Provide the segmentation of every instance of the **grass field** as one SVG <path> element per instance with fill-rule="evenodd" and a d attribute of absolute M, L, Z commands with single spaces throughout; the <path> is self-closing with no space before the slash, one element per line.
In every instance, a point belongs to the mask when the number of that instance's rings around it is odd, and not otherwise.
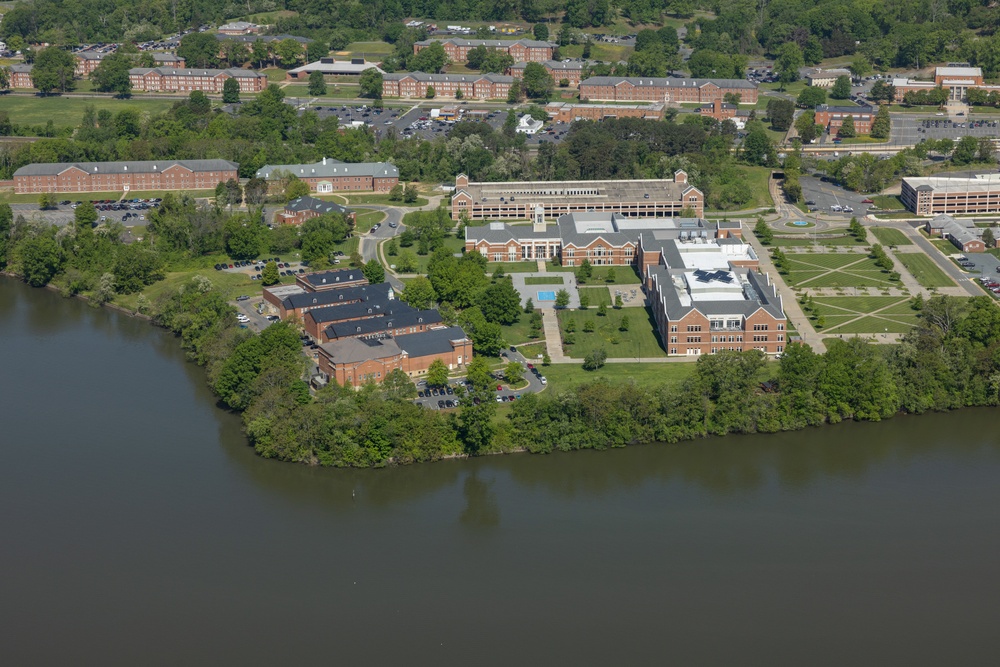
<path fill-rule="evenodd" d="M 443 246 L 454 253 L 461 252 L 464 247 L 464 239 L 452 236 L 448 236 L 443 239 Z M 417 268 L 415 273 L 423 274 L 427 274 L 427 266 L 433 254 L 429 252 L 426 256 L 416 255 L 417 261 Z M 416 243 L 413 247 L 409 248 L 410 251 L 416 253 L 417 248 Z M 394 258 L 388 258 L 390 261 Z"/>
<path fill-rule="evenodd" d="M 872 227 L 870 230 L 881 243 L 889 246 L 910 245 L 911 241 L 904 233 L 897 229 L 882 227 Z"/>
<path fill-rule="evenodd" d="M 761 207 L 770 207 L 775 204 L 769 193 L 768 184 L 770 177 L 771 169 L 767 167 L 753 167 L 745 166 L 740 168 L 744 180 L 749 186 L 755 198 L 739 208 L 744 209 L 749 209 Z M 717 216 L 726 212 L 706 209 L 706 216 Z M 778 140 L 784 137 L 784 133 L 773 132 L 773 139 Z"/>
<path fill-rule="evenodd" d="M 826 238 L 809 235 L 804 235 L 794 238 L 774 238 L 772 245 L 778 247 L 798 247 L 816 245 L 831 247 L 850 246 L 862 246 L 867 245 L 865 242 L 859 241 L 850 235 Z"/>
<path fill-rule="evenodd" d="M 594 266 L 591 277 L 585 280 L 582 284 L 590 286 L 607 285 L 637 285 L 642 282 L 632 266 L 616 266 L 612 267 Z M 556 273 L 563 273 L 574 272 L 580 267 L 568 266 L 554 266 L 550 263 L 546 270 Z M 613 271 L 615 280 L 611 283 L 607 283 L 606 278 L 609 271 Z"/>
<path fill-rule="evenodd" d="M 362 232 L 368 232 L 374 224 L 382 222 L 386 216 L 385 212 L 377 211 L 369 211 L 359 210 L 356 214 L 356 228 Z"/>
<path fill-rule="evenodd" d="M 815 307 L 811 320 L 818 331 L 837 334 L 886 333 L 906 333 L 917 323 L 917 313 L 910 306 L 908 297 L 865 296 L 863 297 L 836 297 L 814 298 Z M 825 323 L 821 327 L 818 322 L 820 315 Z"/>
<path fill-rule="evenodd" d="M 951 287 L 955 284 L 947 274 L 938 267 L 936 263 L 924 253 L 895 253 L 896 258 L 902 263 L 918 282 L 922 286 L 926 288 Z"/>
<path fill-rule="evenodd" d="M 593 310 L 601 305 L 612 306 L 612 301 L 611 294 L 607 287 L 582 287 L 578 289 L 580 296 L 586 295 L 589 300 L 589 308 Z"/>
<path fill-rule="evenodd" d="M 108 109 L 117 112 L 127 108 L 135 108 L 145 113 L 158 114 L 171 108 L 175 101 L 170 100 L 146 99 L 83 98 L 79 97 L 55 96 L 43 97 L 6 95 L 0 97 L 0 111 L 7 112 L 14 123 L 32 125 L 44 125 L 50 118 L 56 127 L 75 127 L 80 124 L 86 105 L 93 105 L 97 110 Z"/>
<path fill-rule="evenodd" d="M 529 277 L 525 278 L 525 285 L 564 285 L 564 277 L 560 276 L 539 276 L 537 277 Z"/>
<path fill-rule="evenodd" d="M 876 206 L 880 209 L 887 210 L 893 210 L 905 208 L 898 196 L 890 195 L 874 195 L 871 198 Z"/>
<path fill-rule="evenodd" d="M 596 310 L 592 309 L 586 311 L 562 311 L 558 313 L 561 329 L 565 331 L 567 323 L 572 321 L 576 326 L 575 338 L 576 342 L 572 345 L 564 345 L 564 353 L 573 358 L 583 358 L 592 351 L 604 348 L 610 358 L 645 357 L 665 357 L 666 353 L 660 344 L 651 317 L 646 309 L 624 309 L 620 311 L 609 310 L 606 317 L 597 316 Z M 630 330 L 623 332 L 618 329 L 623 316 L 628 316 Z M 594 324 L 595 330 L 589 333 L 584 331 L 584 325 L 588 320 Z"/>
<path fill-rule="evenodd" d="M 354 42 L 348 45 L 344 50 L 345 52 L 358 55 L 365 54 L 370 54 L 387 55 L 393 53 L 394 46 L 383 41 L 363 41 L 361 42 Z"/>
<path fill-rule="evenodd" d="M 520 345 L 532 341 L 544 340 L 544 334 L 541 332 L 537 338 L 530 337 L 531 328 L 528 314 L 522 313 L 518 321 L 511 325 L 500 325 L 504 338 L 509 345 Z"/>
<path fill-rule="evenodd" d="M 827 288 L 846 287 L 888 287 L 894 285 L 883 271 L 876 266 L 874 261 L 868 257 L 851 253 L 847 255 L 841 254 L 832 254 L 790 255 L 788 258 L 790 270 L 787 280 L 790 285 L 798 287 Z"/>
<path fill-rule="evenodd" d="M 595 41 L 591 43 L 591 50 L 590 59 L 599 61 L 616 63 L 621 60 L 627 60 L 633 49 L 631 47 L 618 44 L 599 42 Z M 568 45 L 560 47 L 559 51 L 562 58 L 581 58 L 584 46 L 581 43 L 576 45 Z"/>
<path fill-rule="evenodd" d="M 497 268 L 502 268 L 505 274 L 514 273 L 519 273 L 536 272 L 538 268 L 537 262 L 526 262 L 490 262 L 487 266 L 486 272 L 491 275 L 495 272 Z"/>
<path fill-rule="evenodd" d="M 947 240 L 939 238 L 930 239 L 930 243 L 947 256 L 958 253 L 959 251 L 954 244 Z"/>
<path fill-rule="evenodd" d="M 580 364 L 554 364 L 540 369 L 548 382 L 548 391 L 557 391 L 572 390 L 581 385 L 603 377 L 613 382 L 635 382 L 638 386 L 652 387 L 665 384 L 675 385 L 683 381 L 693 373 L 697 362 L 677 363 L 622 363 L 608 364 L 596 371 L 585 371 Z"/>
<path fill-rule="evenodd" d="M 428 205 L 428 200 L 422 197 L 418 197 L 416 202 L 410 203 L 405 203 L 401 201 L 390 201 L 389 195 L 377 194 L 343 194 L 339 196 L 346 200 L 348 204 L 364 204 L 381 205 L 405 207 L 420 207 Z"/>

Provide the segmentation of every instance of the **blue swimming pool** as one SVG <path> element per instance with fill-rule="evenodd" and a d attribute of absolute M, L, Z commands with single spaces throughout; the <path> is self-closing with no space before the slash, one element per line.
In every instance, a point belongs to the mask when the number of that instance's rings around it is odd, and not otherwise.
<path fill-rule="evenodd" d="M 544 301 L 556 301 L 556 295 L 555 291 L 537 291 L 537 300 L 541 302 Z"/>

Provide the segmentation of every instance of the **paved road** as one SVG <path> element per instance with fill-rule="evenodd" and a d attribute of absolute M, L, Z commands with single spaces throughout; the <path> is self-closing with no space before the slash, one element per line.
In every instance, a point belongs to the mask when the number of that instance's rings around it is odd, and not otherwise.
<path fill-rule="evenodd" d="M 524 387 L 513 389 L 503 380 L 500 371 L 494 374 L 495 388 L 492 393 L 496 402 L 509 402 L 527 393 L 536 393 L 542 391 L 546 386 L 542 381 L 543 374 L 540 367 L 536 367 L 541 374 L 537 375 L 527 368 L 530 362 L 519 352 L 508 349 L 500 353 L 504 361 L 518 361 L 524 369 L 524 377 L 528 384 Z M 422 380 L 416 384 L 419 391 L 429 394 L 413 401 L 430 409 L 442 409 L 438 402 L 454 401 L 456 404 L 466 391 L 464 382 L 464 378 L 450 380 L 446 388 L 436 389 L 440 393 L 435 394 L 433 390 L 427 387 L 426 382 Z M 452 393 L 448 393 L 449 388 Z"/>
<path fill-rule="evenodd" d="M 879 221 L 878 225 L 884 227 L 892 227 L 900 230 L 910 238 L 913 244 L 917 246 L 927 255 L 950 277 L 971 296 L 982 296 L 983 292 L 976 284 L 970 281 L 970 274 L 963 271 L 953 262 L 947 258 L 913 226 L 921 223 L 897 223 L 893 224 L 886 221 Z"/>

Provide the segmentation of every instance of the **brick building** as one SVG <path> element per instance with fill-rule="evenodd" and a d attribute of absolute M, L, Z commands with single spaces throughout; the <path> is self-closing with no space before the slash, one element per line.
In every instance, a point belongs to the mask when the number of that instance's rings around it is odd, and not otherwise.
<path fill-rule="evenodd" d="M 1000 239 L 1000 228 L 995 227 L 991 228 L 977 226 L 972 218 L 957 219 L 947 214 L 941 214 L 926 222 L 925 229 L 930 236 L 937 236 L 950 241 L 964 253 L 979 253 L 987 251 L 987 244 L 982 240 L 985 232 L 988 228 L 995 239 Z"/>
<path fill-rule="evenodd" d="M 458 220 L 464 212 L 470 220 L 489 219 L 535 219 L 540 206 L 543 218 L 556 218 L 564 213 L 596 211 L 613 212 L 643 217 L 664 216 L 677 216 L 685 209 L 691 209 L 699 217 L 704 213 L 704 196 L 701 191 L 687 182 L 687 173 L 678 170 L 673 180 L 660 179 L 604 181 L 472 182 L 463 174 L 456 177 L 455 192 L 452 197 L 452 218 Z"/>
<path fill-rule="evenodd" d="M 277 183 L 290 175 L 294 175 L 308 184 L 314 193 L 328 193 L 338 191 L 366 191 L 388 193 L 399 181 L 398 169 L 392 163 L 346 163 L 324 157 L 320 162 L 309 164 L 277 165 L 267 165 L 256 171 L 256 177 Z"/>
<path fill-rule="evenodd" d="M 738 129 L 743 129 L 750 117 L 751 110 L 741 109 L 736 105 L 725 103 L 720 99 L 716 99 L 711 103 L 703 105 L 698 108 L 698 113 L 703 117 L 709 117 L 719 121 L 730 120 L 735 124 Z"/>
<path fill-rule="evenodd" d="M 955 174 L 926 177 L 906 177 L 902 179 L 901 200 L 908 210 L 920 216 L 934 216 L 942 214 L 1000 214 L 1000 174 L 978 174 L 972 177 Z"/>
<path fill-rule="evenodd" d="M 571 122 L 579 120 L 589 120 L 598 121 L 608 118 L 618 118 L 631 117 L 654 120 L 662 120 L 665 116 L 665 105 L 661 103 L 641 105 L 620 105 L 580 104 L 561 102 L 549 102 L 545 108 L 551 120 L 559 122 Z"/>
<path fill-rule="evenodd" d="M 65 163 L 34 163 L 20 168 L 14 174 L 15 193 L 22 194 L 48 192 L 54 193 L 174 190 L 214 189 L 219 183 L 238 178 L 238 164 L 218 159 L 204 160 L 177 160 Z"/>
<path fill-rule="evenodd" d="M 114 51 L 102 52 L 92 50 L 74 52 L 75 66 L 74 74 L 78 77 L 86 77 L 97 68 L 102 60 L 107 57 L 114 54 Z"/>
<path fill-rule="evenodd" d="M 837 134 L 841 126 L 848 116 L 853 118 L 856 134 L 870 134 L 872 125 L 877 114 L 877 110 L 869 106 L 832 106 L 824 104 L 815 108 L 815 123 L 822 126 L 832 135 Z"/>
<path fill-rule="evenodd" d="M 469 51 L 480 46 L 509 54 L 517 62 L 543 62 L 552 60 L 558 45 L 548 42 L 524 39 L 515 40 L 490 40 L 476 39 L 451 38 L 443 40 L 425 40 L 414 43 L 414 54 L 418 53 L 423 49 L 436 43 L 440 43 L 450 61 L 456 63 L 467 63 Z"/>
<path fill-rule="evenodd" d="M 260 92 L 268 86 L 267 75 L 246 69 L 232 68 L 223 70 L 215 69 L 185 69 L 170 67 L 157 67 L 155 68 L 133 68 L 128 71 L 133 90 L 148 92 L 180 92 L 201 91 L 207 93 L 221 93 L 226 80 L 232 78 L 239 82 L 241 92 L 246 93 Z"/>
<path fill-rule="evenodd" d="M 33 65 L 29 64 L 15 64 L 10 66 L 11 88 L 25 88 L 29 89 L 34 88 L 32 73 Z"/>
<path fill-rule="evenodd" d="M 934 81 L 919 81 L 906 78 L 897 78 L 892 80 L 896 96 L 895 101 L 901 102 L 907 92 L 929 92 L 939 87 L 948 92 L 948 99 L 959 101 L 965 100 L 970 89 L 980 89 L 990 91 L 1000 91 L 1000 86 L 985 84 L 981 67 L 959 66 L 935 67 Z"/>
<path fill-rule="evenodd" d="M 296 275 L 296 282 L 305 292 L 316 292 L 363 285 L 367 285 L 368 281 L 360 268 L 344 268 Z"/>
<path fill-rule="evenodd" d="M 731 93 L 740 95 L 740 104 L 756 104 L 758 97 L 757 85 L 746 80 L 738 79 L 692 79 L 641 77 L 611 77 L 602 76 L 588 78 L 580 83 L 580 99 L 590 101 L 608 101 L 680 103 L 706 103 L 724 99 L 725 95 Z"/>
<path fill-rule="evenodd" d="M 507 262 L 547 260 L 558 256 L 563 266 L 579 266 L 585 259 L 594 266 L 634 266 L 641 275 L 645 266 L 659 262 L 661 253 L 660 241 L 675 239 L 691 240 L 694 248 L 715 239 L 742 239 L 739 223 L 717 222 L 694 218 L 652 217 L 630 217 L 608 212 L 579 212 L 561 215 L 555 225 L 547 225 L 540 216 L 530 225 L 492 222 L 484 226 L 467 226 L 465 232 L 465 252 L 478 252 L 492 262 Z M 735 241 L 727 241 L 728 258 L 747 266 L 756 266 L 757 260 L 751 248 Z M 641 243 L 644 237 L 646 241 L 645 249 Z"/>
<path fill-rule="evenodd" d="M 273 306 L 281 320 L 293 318 L 304 323 L 309 312 L 334 306 L 339 307 L 365 302 L 382 303 L 386 301 L 395 302 L 395 294 L 388 282 L 372 285 L 365 284 L 357 285 L 348 285 L 329 290 L 308 291 L 299 285 L 291 286 L 281 286 L 282 289 L 264 289 L 264 300 Z"/>
<path fill-rule="evenodd" d="M 581 80 L 584 67 L 583 61 L 573 61 L 567 62 L 552 60 L 548 60 L 540 63 L 552 77 L 558 87 L 561 80 L 567 80 L 569 85 L 575 87 L 579 85 Z M 509 67 L 506 73 L 519 80 L 523 78 L 524 71 L 527 66 L 528 62 L 519 62 Z"/>
<path fill-rule="evenodd" d="M 157 67 L 162 67 L 185 68 L 186 62 L 184 58 L 172 53 L 160 52 L 152 52 L 152 58 Z"/>
<path fill-rule="evenodd" d="M 784 315 L 781 298 L 767 276 L 756 272 L 755 257 L 741 239 L 732 237 L 702 242 L 694 240 L 679 239 L 662 242 L 654 240 L 648 245 L 659 246 L 659 262 L 646 266 L 645 281 L 647 297 L 660 338 L 669 355 L 696 356 L 730 350 L 740 351 L 758 349 L 768 354 L 782 353 L 786 345 L 787 319 Z"/>
<path fill-rule="evenodd" d="M 303 196 L 288 202 L 283 210 L 279 211 L 275 214 L 275 221 L 282 224 L 301 225 L 307 220 L 329 213 L 338 213 L 344 215 L 349 221 L 352 226 L 355 224 L 356 216 L 355 212 L 338 204 L 307 196 Z"/>
<path fill-rule="evenodd" d="M 383 79 L 383 97 L 426 98 L 428 89 L 433 86 L 435 98 L 456 98 L 456 93 L 460 90 L 464 99 L 488 100 L 493 99 L 505 99 L 514 81 L 513 76 L 494 74 L 429 74 L 421 72 L 384 74 Z"/>
<path fill-rule="evenodd" d="M 318 364 L 320 372 L 340 385 L 358 387 L 368 382 L 381 382 L 392 370 L 400 369 L 411 377 L 418 377 L 425 374 L 433 361 L 440 359 L 451 370 L 462 368 L 471 360 L 473 354 L 471 341 L 459 326 L 433 329 L 418 333 L 380 338 L 343 338 L 319 346 Z"/>
<path fill-rule="evenodd" d="M 392 314 L 377 317 L 332 323 L 323 330 L 321 338 L 322 342 L 328 342 L 345 338 L 360 337 L 375 337 L 398 336 L 425 331 L 442 326 L 442 319 L 438 310 L 417 310 L 400 302 Z"/>

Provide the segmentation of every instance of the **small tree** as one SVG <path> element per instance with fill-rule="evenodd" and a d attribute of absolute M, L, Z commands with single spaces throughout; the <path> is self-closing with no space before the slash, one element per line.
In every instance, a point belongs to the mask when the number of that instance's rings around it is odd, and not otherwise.
<path fill-rule="evenodd" d="M 588 319 L 584 322 L 583 327 L 583 331 L 589 333 L 593 332 L 595 329 L 595 324 L 593 320 Z"/>
<path fill-rule="evenodd" d="M 398 253 L 398 245 L 397 240 L 394 238 L 388 241 L 385 245 L 385 252 L 387 256 L 395 257 Z"/>
<path fill-rule="evenodd" d="M 533 300 L 529 297 L 524 307 L 524 311 L 526 314 L 530 314 L 534 312 L 534 307 Z"/>
<path fill-rule="evenodd" d="M 543 366 L 547 366 L 551 365 L 551 359 L 546 351 L 544 354 L 543 352 L 542 364 Z"/>
<path fill-rule="evenodd" d="M 403 199 L 404 203 L 415 203 L 418 198 L 418 192 L 416 188 L 413 184 L 407 184 L 404 190 Z"/>
<path fill-rule="evenodd" d="M 612 284 L 616 282 L 616 272 L 614 268 L 608 268 L 605 279 L 605 283 Z"/>
<path fill-rule="evenodd" d="M 556 295 L 555 306 L 557 308 L 562 309 L 566 308 L 569 304 L 570 300 L 570 295 L 568 291 L 564 289 L 560 289 Z"/>
<path fill-rule="evenodd" d="M 617 294 L 615 298 L 615 300 L 614 305 L 615 309 L 621 309 L 623 306 L 623 300 L 621 294 Z"/>
<path fill-rule="evenodd" d="M 240 86 L 238 81 L 234 78 L 227 78 L 223 85 L 223 103 L 228 104 L 240 103 Z"/>
<path fill-rule="evenodd" d="M 269 286 L 277 284 L 280 282 L 279 272 L 276 264 L 273 260 L 266 264 L 261 273 L 261 281 L 264 286 Z"/>
<path fill-rule="evenodd" d="M 584 258 L 580 265 L 579 269 L 579 273 L 586 278 L 590 278 L 593 273 L 593 269 L 591 264 L 588 259 Z"/>
<path fill-rule="evenodd" d="M 598 308 L 597 313 L 598 316 L 602 316 L 603 317 L 607 316 L 607 308 L 606 304 L 602 303 L 601 303 Z"/>
<path fill-rule="evenodd" d="M 773 235 L 772 231 L 763 218 L 764 217 L 758 217 L 757 222 L 753 230 L 755 235 L 763 245 L 770 245 L 773 241 Z"/>
<path fill-rule="evenodd" d="M 392 187 L 389 193 L 388 197 L 390 201 L 399 201 L 403 200 L 404 188 L 402 184 L 398 183 Z"/>
<path fill-rule="evenodd" d="M 436 358 L 428 368 L 426 379 L 427 385 L 434 387 L 442 387 L 448 384 L 449 370 L 442 360 Z"/>
<path fill-rule="evenodd" d="M 623 315 L 621 319 L 618 327 L 619 331 L 625 332 L 629 331 L 630 324 L 629 319 L 627 315 Z"/>
<path fill-rule="evenodd" d="M 841 100 L 850 98 L 851 92 L 851 85 L 850 78 L 846 75 L 842 75 L 837 78 L 830 92 L 831 98 Z"/>
<path fill-rule="evenodd" d="M 384 269 L 377 259 L 373 258 L 363 265 L 362 272 L 368 280 L 370 284 L 375 284 L 384 282 L 385 278 L 385 273 Z"/>
<path fill-rule="evenodd" d="M 434 87 L 432 86 L 428 86 L 426 90 L 426 94 L 425 95 L 426 99 L 432 99 L 436 96 L 436 92 Z"/>
<path fill-rule="evenodd" d="M 75 209 L 74 214 L 74 222 L 78 228 L 90 228 L 95 225 L 98 219 L 97 211 L 91 202 L 84 202 Z"/>
<path fill-rule="evenodd" d="M 994 234 L 990 228 L 986 228 L 983 232 L 982 239 L 987 248 L 992 248 L 996 245 L 996 240 Z"/>
<path fill-rule="evenodd" d="M 459 100 L 463 99 L 464 95 L 463 91 L 460 89 L 456 89 L 455 94 L 455 100 Z"/>
<path fill-rule="evenodd" d="M 504 376 L 507 382 L 512 385 L 520 384 L 524 378 L 524 368 L 519 361 L 511 361 L 504 367 Z"/>
<path fill-rule="evenodd" d="M 54 203 L 54 198 L 48 193 L 40 193 L 38 201 L 38 205 L 41 210 L 46 210 L 53 207 Z"/>
<path fill-rule="evenodd" d="M 856 136 L 856 130 L 854 120 L 852 115 L 848 115 L 843 121 L 838 131 L 838 136 L 842 138 L 852 138 Z"/>
<path fill-rule="evenodd" d="M 581 292 L 579 297 L 580 307 L 581 310 L 587 310 L 589 306 L 590 298 L 585 292 Z"/>
<path fill-rule="evenodd" d="M 584 370 L 590 371 L 594 371 L 598 370 L 604 366 L 607 359 L 607 354 L 603 347 L 586 355 L 583 366 Z"/>
<path fill-rule="evenodd" d="M 327 90 L 326 82 L 323 73 L 317 70 L 310 73 L 308 81 L 308 91 L 310 95 L 317 96 L 326 94 Z"/>
<path fill-rule="evenodd" d="M 891 131 L 891 119 L 887 105 L 880 105 L 876 117 L 873 122 L 870 135 L 872 138 L 883 139 L 889 138 Z"/>

